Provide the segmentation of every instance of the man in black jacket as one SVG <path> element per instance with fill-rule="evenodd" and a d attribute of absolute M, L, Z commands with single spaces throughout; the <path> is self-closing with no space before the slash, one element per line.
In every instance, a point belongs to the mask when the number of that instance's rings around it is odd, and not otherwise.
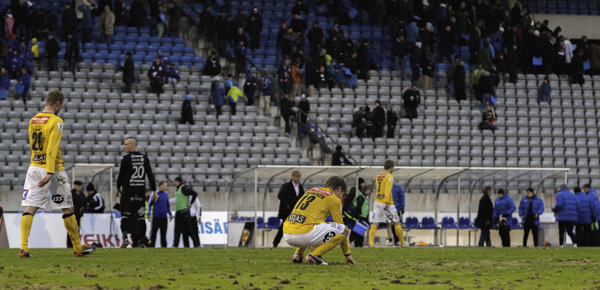
<path fill-rule="evenodd" d="M 406 56 L 408 53 L 408 47 L 405 41 L 404 36 L 405 35 L 401 35 L 393 41 L 393 45 L 392 52 L 394 56 L 395 60 L 395 70 L 399 70 L 403 81 L 404 79 L 404 73 L 406 61 Z"/>
<path fill-rule="evenodd" d="M 212 77 L 216 76 L 217 75 L 222 72 L 222 70 L 219 59 L 217 55 L 216 51 L 212 51 L 210 57 L 205 61 L 204 70 L 204 75 L 208 75 Z"/>
<path fill-rule="evenodd" d="M 71 72 L 75 75 L 75 66 L 79 59 L 79 44 L 75 38 L 72 32 L 71 32 L 67 34 L 67 38 L 66 51 L 64 58 L 68 63 L 68 67 Z"/>
<path fill-rule="evenodd" d="M 365 108 L 364 106 L 360 106 L 358 111 L 354 113 L 353 118 L 353 122 L 352 126 L 355 130 L 355 133 L 357 137 L 362 139 L 363 138 L 364 130 L 364 122 L 363 120 L 365 112 Z"/>
<path fill-rule="evenodd" d="M 193 109 L 188 95 L 187 94 L 183 96 L 183 100 L 181 113 L 181 117 L 180 124 L 184 124 L 188 123 L 192 125 L 196 124 L 193 118 Z"/>
<path fill-rule="evenodd" d="M 78 22 L 77 15 L 75 9 L 73 9 L 70 2 L 65 2 L 65 9 L 62 14 L 61 21 L 62 19 L 62 23 L 63 37 L 64 37 L 70 33 L 75 33 Z"/>
<path fill-rule="evenodd" d="M 493 226 L 493 204 L 490 197 L 492 193 L 492 187 L 488 186 L 484 188 L 483 195 L 479 203 L 478 213 L 475 226 L 479 227 L 481 230 L 481 234 L 478 246 L 483 247 L 485 242 L 489 248 L 491 247 L 490 230 Z"/>
<path fill-rule="evenodd" d="M 398 114 L 392 109 L 392 105 L 387 103 L 386 107 L 387 111 L 387 138 L 394 138 L 394 134 L 397 123 L 399 119 Z"/>
<path fill-rule="evenodd" d="M 123 67 L 123 80 L 124 86 L 123 93 L 131 93 L 131 84 L 135 82 L 135 68 L 134 63 L 132 59 L 132 53 L 128 51 L 125 55 L 125 61 Z"/>
<path fill-rule="evenodd" d="M 176 212 L 175 219 L 175 234 L 173 242 L 173 247 L 179 247 L 179 240 L 183 234 L 183 243 L 185 248 L 189 247 L 189 238 L 191 237 L 190 210 L 197 198 L 197 193 L 184 183 L 184 182 L 180 176 L 175 178 L 174 184 L 176 188 L 174 203 Z M 193 237 L 194 242 L 197 240 Z"/>
<path fill-rule="evenodd" d="M 283 184 L 277 196 L 280 201 L 278 216 L 277 217 L 283 221 L 287 219 L 289 215 L 292 211 L 297 202 L 301 199 L 305 192 L 304 192 L 302 184 L 300 184 L 301 173 L 295 169 L 291 174 L 291 178 L 290 182 Z M 283 235 L 283 222 L 282 222 L 275 237 L 273 241 L 273 247 L 277 247 L 280 242 Z"/>
<path fill-rule="evenodd" d="M 87 194 L 88 192 L 87 199 L 87 212 L 90 213 L 103 213 L 105 208 L 105 205 L 104 200 L 100 194 L 96 191 L 94 185 L 91 183 L 89 183 L 86 188 Z"/>
<path fill-rule="evenodd" d="M 54 33 L 50 32 L 48 34 L 48 41 L 45 48 L 44 53 L 48 61 L 48 65 L 49 71 L 58 71 L 57 60 L 60 49 L 59 45 L 56 39 L 54 39 Z"/>
<path fill-rule="evenodd" d="M 303 4 L 303 1 L 299 0 L 298 0 L 296 5 L 292 8 L 291 13 L 292 15 L 304 13 L 304 15 L 308 15 L 309 14 L 309 10 L 307 6 Z"/>
<path fill-rule="evenodd" d="M 417 110 L 420 105 L 420 93 L 417 89 L 416 84 L 412 83 L 411 89 L 407 89 L 403 94 L 404 110 L 405 108 L 406 117 L 411 120 L 418 117 L 418 112 Z"/>
<path fill-rule="evenodd" d="M 318 26 L 318 22 L 316 20 L 313 24 L 312 28 L 308 31 L 307 36 L 307 38 L 310 44 L 310 55 L 314 57 L 318 54 L 318 47 L 322 45 L 324 40 L 324 34 L 322 29 Z"/>
<path fill-rule="evenodd" d="M 279 66 L 277 73 L 278 75 L 279 85 L 279 89 L 283 91 L 283 93 L 288 94 L 291 88 L 291 70 L 290 61 L 289 59 L 285 59 L 283 64 Z"/>
<path fill-rule="evenodd" d="M 556 42 L 556 38 L 552 37 L 551 37 L 549 41 L 544 42 L 542 45 L 542 56 L 543 60 L 544 72 L 547 77 L 553 72 L 553 68 L 555 55 L 555 49 L 554 47 Z"/>
<path fill-rule="evenodd" d="M 447 62 L 451 64 L 452 58 L 451 60 L 451 55 L 453 52 L 453 44 L 451 39 L 455 35 L 451 34 L 451 27 L 450 25 L 446 25 L 444 30 L 442 30 L 439 34 L 439 48 L 440 52 L 438 61 L 439 63 L 443 62 L 443 57 L 446 57 Z"/>
<path fill-rule="evenodd" d="M 250 37 L 249 48 L 253 50 L 261 48 L 260 47 L 260 35 L 263 29 L 263 26 L 262 19 L 257 19 L 255 15 L 251 15 L 246 25 L 246 30 Z"/>
<path fill-rule="evenodd" d="M 373 139 L 382 137 L 386 119 L 386 114 L 385 110 L 381 107 L 381 103 L 378 99 L 375 103 L 375 107 L 373 110 L 373 123 L 374 129 L 375 135 L 374 133 Z"/>
<path fill-rule="evenodd" d="M 338 145 L 337 145 L 335 149 L 335 151 L 332 155 L 332 160 L 331 165 L 333 166 L 352 165 L 352 163 L 350 162 L 342 151 L 342 146 Z"/>
<path fill-rule="evenodd" d="M 245 82 L 243 90 L 244 94 L 245 95 L 247 100 L 246 105 L 247 106 L 253 106 L 254 104 L 254 97 L 256 93 L 258 87 L 257 85 L 257 81 L 252 74 L 249 73 L 247 76 L 246 82 Z"/>
<path fill-rule="evenodd" d="M 293 114 L 292 107 L 292 103 L 289 98 L 290 98 L 290 94 L 285 94 L 283 98 L 280 100 L 280 104 L 281 116 L 284 120 L 285 124 L 285 136 L 289 136 L 291 132 L 290 119 L 291 115 Z"/>
<path fill-rule="evenodd" d="M 368 74 L 367 72 L 369 63 L 368 50 L 368 41 L 364 38 L 357 49 L 357 56 L 356 60 L 357 62 L 357 67 L 359 71 L 358 76 L 359 79 L 362 79 L 366 81 L 368 80 Z"/>

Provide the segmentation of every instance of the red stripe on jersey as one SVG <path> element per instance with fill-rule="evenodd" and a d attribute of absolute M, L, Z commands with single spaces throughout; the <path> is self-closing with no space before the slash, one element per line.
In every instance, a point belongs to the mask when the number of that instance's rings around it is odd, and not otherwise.
<path fill-rule="evenodd" d="M 310 191 L 320 193 L 325 195 L 328 196 L 332 194 L 331 192 L 325 190 L 321 190 L 323 189 L 316 187 L 318 188 L 313 188 L 308 191 Z"/>
<path fill-rule="evenodd" d="M 42 124 L 47 124 L 50 117 L 48 116 L 42 116 L 40 117 L 33 117 L 31 121 L 31 124 L 37 125 Z"/>
<path fill-rule="evenodd" d="M 381 173 L 376 177 L 379 178 L 383 178 L 387 175 L 385 173 Z"/>

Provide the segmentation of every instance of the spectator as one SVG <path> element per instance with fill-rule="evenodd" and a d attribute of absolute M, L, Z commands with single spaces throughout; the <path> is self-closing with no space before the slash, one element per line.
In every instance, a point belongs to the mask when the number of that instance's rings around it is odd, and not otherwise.
<path fill-rule="evenodd" d="M 370 24 L 369 19 L 370 11 L 371 13 L 373 3 L 371 1 L 367 0 L 358 0 L 358 6 L 356 7 L 358 10 L 358 14 L 360 21 L 362 25 L 368 25 Z"/>
<path fill-rule="evenodd" d="M 542 56 L 544 69 L 544 73 L 548 76 L 553 73 L 553 69 L 555 54 L 555 50 L 556 38 L 552 37 L 551 37 L 549 41 L 544 42 L 542 45 Z"/>
<path fill-rule="evenodd" d="M 479 82 L 479 89 L 482 97 L 481 100 L 481 106 L 480 111 L 483 113 L 486 108 L 486 104 L 491 104 L 494 108 L 496 107 L 491 98 L 495 95 L 495 91 L 494 86 L 492 82 L 492 78 L 490 72 L 486 71 L 484 71 L 482 76 L 480 77 Z"/>
<path fill-rule="evenodd" d="M 76 64 L 79 60 L 79 56 L 80 52 L 79 45 L 77 41 L 74 37 L 73 33 L 68 33 L 67 36 L 66 52 L 64 58 L 67 61 L 69 70 L 70 71 L 74 74 L 75 74 L 75 68 Z"/>
<path fill-rule="evenodd" d="M 47 58 L 49 71 L 58 71 L 57 59 L 59 50 L 60 50 L 58 42 L 54 39 L 53 35 L 55 35 L 51 32 L 49 32 L 48 35 L 48 41 L 44 50 L 44 54 Z"/>
<path fill-rule="evenodd" d="M 134 0 L 131 5 L 129 12 L 130 18 L 129 16 L 128 25 L 131 27 L 136 27 L 138 30 L 139 33 L 139 28 L 143 26 L 143 24 L 145 17 L 145 11 L 142 0 Z M 170 14 L 169 12 L 169 16 L 171 16 Z M 169 11 L 170 13 L 170 8 Z"/>
<path fill-rule="evenodd" d="M 373 114 L 369 106 L 366 106 L 364 114 L 365 123 L 364 121 L 366 132 L 366 137 L 369 138 L 374 138 L 375 135 L 373 123 Z"/>
<path fill-rule="evenodd" d="M 372 10 L 371 15 L 374 20 L 375 25 L 381 27 L 383 24 L 383 17 L 386 6 L 383 0 L 375 0 L 373 4 L 371 1 L 368 1 L 372 3 Z"/>
<path fill-rule="evenodd" d="M 437 8 L 436 13 L 436 19 L 439 31 L 440 30 L 441 30 L 442 25 L 443 25 L 447 22 L 447 18 L 448 8 L 445 6 L 448 4 L 446 0 L 442 1 L 441 2 Z"/>
<path fill-rule="evenodd" d="M 492 44 L 494 48 L 495 51 L 499 53 L 500 52 L 504 51 L 504 40 L 503 36 L 504 32 L 504 28 L 502 27 L 500 27 L 497 33 L 492 36 Z"/>
<path fill-rule="evenodd" d="M 482 65 L 483 70 L 490 70 L 493 64 L 493 60 L 492 62 L 493 57 L 492 53 L 489 48 L 490 46 L 489 39 L 486 39 L 483 44 L 483 47 L 478 51 L 477 55 L 477 59 L 478 63 Z"/>
<path fill-rule="evenodd" d="M 480 48 L 480 34 L 481 34 L 480 30 L 478 26 L 475 26 L 471 31 L 469 39 L 469 43 L 470 63 L 473 64 L 477 63 L 477 59 L 478 59 L 477 55 Z"/>
<path fill-rule="evenodd" d="M 333 38 L 340 39 L 340 37 L 344 35 L 344 34 L 343 30 L 339 27 L 339 22 L 334 22 L 333 26 L 328 30 L 328 32 L 329 38 Z M 330 49 L 328 49 L 328 51 L 333 51 Z"/>
<path fill-rule="evenodd" d="M 290 22 L 289 28 L 291 28 L 293 32 L 297 34 L 301 37 L 302 37 L 307 29 L 307 24 L 305 20 L 300 19 L 298 14 L 295 14 Z M 302 39 L 300 42 L 303 43 Z"/>
<path fill-rule="evenodd" d="M 412 49 L 409 62 L 410 62 L 410 65 L 412 73 L 411 82 L 415 83 L 419 80 L 420 74 L 420 64 L 419 66 L 421 59 L 421 44 L 422 43 L 418 42 L 413 45 L 412 44 Z"/>
<path fill-rule="evenodd" d="M 403 100 L 406 117 L 411 120 L 418 117 L 418 113 L 417 109 L 419 108 L 420 104 L 420 93 L 417 89 L 417 84 L 413 83 L 410 89 L 405 90 L 403 94 Z"/>
<path fill-rule="evenodd" d="M 596 44 L 591 44 L 590 43 L 588 52 L 589 56 L 590 65 L 591 73 L 594 75 L 600 75 L 600 47 Z"/>
<path fill-rule="evenodd" d="M 126 12 L 126 8 L 124 3 L 123 0 L 114 0 L 114 6 L 115 22 L 115 26 L 123 26 Z M 159 7 L 159 16 L 161 11 L 162 12 L 163 12 L 162 8 L 163 8 L 161 4 Z M 158 35 L 160 36 L 158 37 L 162 37 L 162 33 Z M 164 30 L 164 25 L 163 27 L 163 32 Z"/>
<path fill-rule="evenodd" d="M 404 73 L 406 61 L 406 56 L 409 51 L 409 46 L 404 39 L 404 37 L 401 33 L 393 42 L 393 46 L 392 51 L 395 60 L 395 64 L 394 68 L 399 71 L 401 76 L 402 80 L 404 80 Z"/>
<path fill-rule="evenodd" d="M 156 247 L 157 237 L 158 232 L 160 229 L 161 243 L 161 248 L 167 248 L 167 229 L 168 227 L 167 214 L 169 218 L 169 222 L 173 220 L 171 209 L 170 211 L 169 195 L 167 191 L 168 186 L 166 181 L 161 181 L 159 184 L 159 189 L 156 193 L 152 192 L 148 200 L 148 207 L 147 214 L 152 225 L 150 243 L 149 247 Z"/>
<path fill-rule="evenodd" d="M 270 77 L 268 75 L 267 71 L 263 71 L 263 79 L 261 89 L 262 93 L 262 97 L 260 100 L 259 104 L 262 110 L 262 115 L 265 116 L 270 115 L 270 109 L 271 97 L 273 96 L 272 85 L 272 81 Z"/>
<path fill-rule="evenodd" d="M 212 12 L 212 6 L 208 5 L 204 7 L 203 11 L 199 14 L 200 24 L 206 31 L 208 33 L 210 33 L 214 28 L 213 18 L 214 19 Z"/>
<path fill-rule="evenodd" d="M 433 36 L 433 27 L 431 23 L 427 22 L 425 28 L 422 28 L 419 32 L 419 38 L 422 45 L 423 55 L 424 56 L 425 56 L 429 53 L 433 53 L 433 41 L 434 43 Z"/>
<path fill-rule="evenodd" d="M 62 22 L 62 26 L 63 36 L 65 36 L 69 34 L 70 33 L 75 33 L 77 25 L 78 19 L 80 19 L 84 16 L 81 13 L 81 17 L 77 14 L 75 10 L 71 8 L 71 2 L 65 2 L 65 9 L 62 13 L 62 17 L 61 18 Z M 89 4 L 86 0 L 82 2 L 88 3 L 88 5 L 84 4 L 83 5 L 89 6 Z"/>
<path fill-rule="evenodd" d="M 157 59 L 159 58 L 155 59 L 154 63 L 149 70 L 147 74 L 147 75 L 151 82 L 151 91 L 152 93 L 156 93 L 159 97 L 163 90 L 163 86 L 164 78 L 166 73 L 164 68 L 159 59 Z"/>
<path fill-rule="evenodd" d="M 254 98 L 256 94 L 258 87 L 256 78 L 251 74 L 249 73 L 247 76 L 246 81 L 243 88 L 245 97 L 246 97 L 246 106 L 254 106 Z"/>
<path fill-rule="evenodd" d="M 167 12 L 169 16 L 169 29 L 170 35 L 174 36 L 175 37 L 179 37 L 180 25 L 181 20 L 184 15 L 184 12 L 180 5 L 174 2 L 169 2 L 169 8 Z"/>
<path fill-rule="evenodd" d="M 323 89 L 325 89 L 327 84 L 327 73 L 324 66 L 320 66 L 317 75 L 317 86 L 320 92 Z"/>
<path fill-rule="evenodd" d="M 457 54 L 454 58 L 454 62 L 452 63 L 448 69 L 447 73 L 448 75 L 448 81 L 451 82 L 453 81 L 454 71 L 455 73 L 456 69 L 460 64 L 460 58 Z"/>
<path fill-rule="evenodd" d="M 308 56 L 306 57 L 305 76 L 305 82 L 307 93 L 309 97 L 314 97 L 314 88 L 317 80 L 318 70 L 311 58 L 312 57 Z"/>
<path fill-rule="evenodd" d="M 290 100 L 290 96 L 289 94 L 285 94 L 283 98 L 282 97 L 280 101 L 280 105 L 281 117 L 283 118 L 285 125 L 285 135 L 289 137 L 291 132 L 290 119 L 290 118 L 293 113 L 292 108 L 292 104 Z"/>
<path fill-rule="evenodd" d="M 540 86 L 538 90 L 539 103 L 544 102 L 550 103 L 551 88 L 547 77 L 545 77 L 542 84 Z"/>
<path fill-rule="evenodd" d="M 576 236 L 577 241 L 573 241 L 580 247 L 586 247 L 590 246 L 590 242 L 592 217 L 595 213 L 594 203 L 592 200 L 592 196 L 588 195 L 581 191 L 580 187 L 575 187 L 574 190 L 577 199 L 579 203 L 579 208 L 577 212 L 577 220 L 575 224 L 575 228 Z"/>
<path fill-rule="evenodd" d="M 301 183 L 300 182 L 301 174 L 298 170 L 293 170 L 291 176 L 290 182 L 283 184 L 280 189 L 277 196 L 280 202 L 279 205 L 279 209 L 277 217 L 282 220 L 285 221 L 291 213 L 294 207 L 302 197 L 305 192 Z M 276 235 L 273 241 L 273 247 L 277 247 L 280 242 L 283 235 L 283 222 L 282 222 Z"/>
<path fill-rule="evenodd" d="M 465 81 L 465 77 L 466 75 L 464 67 L 464 62 L 460 61 L 454 72 L 452 80 L 454 88 L 456 100 L 460 102 L 460 100 L 466 100 Z"/>
<path fill-rule="evenodd" d="M 331 60 L 332 59 L 330 55 L 327 54 L 327 50 L 323 48 L 320 53 L 312 57 L 315 67 L 320 68 L 321 66 L 326 67 Z"/>
<path fill-rule="evenodd" d="M 189 210 L 192 206 L 197 198 L 197 193 L 184 183 L 181 177 L 179 176 L 174 179 L 174 184 L 176 187 L 174 202 L 176 212 L 175 219 L 175 232 L 173 244 L 173 247 L 179 247 L 179 240 L 182 234 L 184 247 L 189 247 L 190 228 L 191 229 L 190 223 Z"/>
<path fill-rule="evenodd" d="M 357 85 L 357 71 L 358 73 L 357 64 L 357 54 L 355 51 L 351 56 L 346 62 L 346 67 L 350 72 L 350 73 L 345 80 L 347 86 L 351 88 L 355 88 Z"/>
<path fill-rule="evenodd" d="M 331 60 L 330 64 L 328 65 L 327 66 L 327 82 L 329 90 L 330 90 L 335 87 L 336 80 L 337 76 L 337 72 L 335 68 L 336 63 L 337 64 L 335 60 Z"/>
<path fill-rule="evenodd" d="M 283 45 L 284 37 L 284 36 L 287 32 L 287 23 L 285 22 L 283 22 L 280 29 L 278 30 L 277 37 L 277 48 L 283 50 L 282 45 Z"/>
<path fill-rule="evenodd" d="M 483 247 L 485 242 L 488 248 L 492 246 L 491 241 L 490 230 L 494 225 L 494 207 L 490 198 L 492 194 L 492 189 L 490 186 L 486 186 L 483 191 L 483 195 L 479 202 L 478 212 L 476 220 L 475 226 L 481 228 L 481 233 L 478 245 L 479 247 Z"/>
<path fill-rule="evenodd" d="M 237 73 L 238 77 L 239 75 L 247 72 L 247 68 L 246 59 L 247 49 L 244 41 L 239 41 L 235 48 L 234 47 L 236 66 Z"/>
<path fill-rule="evenodd" d="M 519 62 L 518 52 L 517 49 L 517 45 L 512 45 L 512 49 L 509 48 L 508 53 L 508 57 L 506 63 L 506 69 L 510 76 L 510 82 L 512 83 L 516 83 L 517 81 L 517 70 Z M 551 65 L 550 68 L 551 70 Z"/>
<path fill-rule="evenodd" d="M 103 197 L 96 191 L 92 183 L 90 183 L 86 186 L 87 196 L 87 212 L 90 213 L 104 213 L 105 206 Z"/>
<path fill-rule="evenodd" d="M 114 29 L 115 17 L 114 15 L 107 4 L 104 8 L 104 13 L 100 17 L 99 24 L 101 35 L 101 42 L 105 42 L 107 44 L 109 53 L 111 53 L 111 40 L 114 33 Z"/>
<path fill-rule="evenodd" d="M 175 64 L 171 62 L 170 67 L 166 72 L 165 77 L 167 84 L 167 85 L 171 85 L 174 89 L 180 79 L 180 75 L 179 71 L 175 68 Z"/>
<path fill-rule="evenodd" d="M 421 63 L 422 72 L 423 78 L 423 89 L 424 91 L 429 90 L 433 90 L 433 80 L 435 72 L 435 64 L 433 58 L 433 54 L 428 54 L 425 61 Z"/>
<path fill-rule="evenodd" d="M 33 37 L 40 39 L 44 39 L 44 36 L 47 31 L 45 26 L 46 20 L 46 10 L 43 8 L 41 8 L 31 14 L 31 26 Z M 0 25 L 5 24 L 5 22 L 0 22 Z M 3 13 L 0 17 L 4 17 Z"/>
<path fill-rule="evenodd" d="M 163 5 L 159 5 L 158 8 L 158 12 L 156 16 L 155 17 L 154 16 L 157 30 L 157 35 L 160 40 L 164 36 L 165 27 L 167 24 L 167 19 L 165 14 L 164 11 Z M 115 24 L 119 24 L 118 20 L 119 18 L 117 14 L 117 10 L 115 8 L 115 15 L 116 15 L 115 19 Z"/>
<path fill-rule="evenodd" d="M 135 71 L 134 63 L 132 59 L 132 53 L 128 51 L 125 55 L 125 61 L 123 67 L 123 80 L 124 86 L 123 93 L 131 93 L 131 84 L 135 82 L 135 75 L 134 71 Z"/>
<path fill-rule="evenodd" d="M 343 152 L 342 150 L 342 146 L 338 145 L 335 148 L 335 152 L 333 152 L 331 165 L 334 166 L 352 165 L 352 164 L 347 158 Z"/>
<path fill-rule="evenodd" d="M 194 115 L 193 109 L 191 103 L 187 94 L 183 95 L 183 100 L 182 104 L 181 115 L 180 124 L 184 124 L 189 123 L 190 125 L 194 125 L 195 123 L 193 115 Z"/>
<path fill-rule="evenodd" d="M 392 109 L 392 105 L 388 103 L 386 106 L 387 110 L 387 136 L 388 140 L 389 138 L 393 139 L 394 137 L 394 133 L 396 126 L 397 123 L 399 119 L 398 114 Z"/>
<path fill-rule="evenodd" d="M 303 113 L 304 114 L 300 113 L 299 118 L 300 123 L 302 124 L 306 124 L 307 119 L 310 109 L 310 104 L 305 95 L 303 94 L 299 103 L 298 106 L 299 111 L 302 111 Z"/>
<path fill-rule="evenodd" d="M 352 128 L 354 129 L 354 132 L 357 137 L 362 139 L 364 135 L 364 120 L 365 108 L 364 106 L 360 106 L 358 111 L 354 113 L 353 118 Z"/>
<path fill-rule="evenodd" d="M 284 34 L 284 36 L 282 44 L 281 43 L 282 54 L 284 57 L 289 57 L 297 50 L 297 46 L 299 45 L 301 40 L 300 36 L 296 33 L 295 33 L 291 27 L 288 27 L 287 30 L 286 34 Z"/>
<path fill-rule="evenodd" d="M 298 0 L 296 5 L 292 8 L 291 13 L 293 15 L 304 13 L 304 15 L 308 15 L 309 14 L 309 10 L 307 6 L 303 4 L 303 2 L 302 0 Z"/>
<path fill-rule="evenodd" d="M 260 48 L 260 35 L 263 29 L 262 18 L 260 21 L 253 15 L 251 15 L 249 20 L 246 26 L 247 33 L 249 34 L 250 38 L 249 46 L 253 51 Z"/>
<path fill-rule="evenodd" d="M 294 66 L 293 64 L 291 68 L 292 88 L 292 93 L 290 93 L 294 96 L 298 96 L 301 95 L 301 89 L 302 77 L 300 69 L 301 69 L 301 60 L 297 57 L 294 61 Z"/>
<path fill-rule="evenodd" d="M 488 129 L 493 130 L 498 130 L 498 128 L 496 124 L 497 117 L 492 103 L 488 103 L 486 109 L 482 114 L 482 121 L 479 125 L 480 130 L 484 130 Z"/>
<path fill-rule="evenodd" d="M 558 186 L 558 192 L 556 196 L 556 203 L 552 210 L 555 214 L 556 220 L 558 222 L 559 230 L 559 241 L 560 247 L 564 247 L 565 230 L 576 247 L 577 240 L 573 232 L 574 225 L 578 220 L 578 213 L 580 209 L 580 205 L 576 196 L 569 191 L 566 184 L 562 184 Z"/>
<path fill-rule="evenodd" d="M 445 25 L 445 29 L 440 31 L 439 36 L 439 46 L 440 53 L 439 57 L 438 62 L 442 63 L 444 56 L 449 64 L 450 62 L 451 64 L 451 56 L 453 52 L 453 44 L 452 40 L 454 36 L 451 31 L 451 26 L 449 25 Z"/>
<path fill-rule="evenodd" d="M 376 42 L 373 41 L 371 44 L 371 47 L 369 47 L 368 52 L 368 59 L 369 63 L 368 65 L 368 69 L 380 71 L 381 70 L 380 65 L 380 54 L 379 49 Z"/>
<path fill-rule="evenodd" d="M 319 26 L 317 21 L 315 21 L 310 29 L 307 34 L 307 38 L 310 44 L 310 50 L 311 56 L 315 57 L 318 53 L 318 48 L 323 45 L 323 42 L 325 37 L 323 31 Z"/>
<path fill-rule="evenodd" d="M 595 210 L 592 214 L 592 224 L 595 224 L 600 216 L 600 201 L 596 192 L 596 190 L 591 188 L 590 184 L 585 184 L 583 187 L 585 194 L 589 196 L 591 200 L 592 205 Z M 599 239 L 598 234 L 598 230 L 596 227 L 592 227 L 590 238 L 590 245 L 596 247 L 598 246 Z"/>
<path fill-rule="evenodd" d="M 414 17 L 410 19 L 412 20 L 411 21 L 406 30 L 406 40 L 410 45 L 414 45 L 419 39 L 419 29 L 417 26 L 416 21 L 417 21 Z"/>
<path fill-rule="evenodd" d="M 30 80 L 30 76 L 28 72 L 27 68 L 23 67 L 19 70 L 21 71 L 20 75 L 17 79 L 17 83 L 23 86 L 23 90 L 21 94 L 21 97 L 23 101 L 24 105 L 26 105 L 26 102 L 28 98 L 28 93 L 30 86 L 31 81 Z"/>
<path fill-rule="evenodd" d="M 17 50 L 16 48 L 12 50 L 12 55 L 10 59 L 9 60 L 8 66 L 10 73 L 11 79 L 15 79 L 19 76 L 20 70 L 23 65 L 23 61 L 19 53 L 18 48 Z"/>
<path fill-rule="evenodd" d="M 583 56 L 583 50 L 579 49 L 580 50 L 577 50 L 575 55 L 572 59 L 570 66 L 571 83 L 573 84 L 577 84 L 582 85 L 585 83 L 584 77 Z"/>
<path fill-rule="evenodd" d="M 279 89 L 285 94 L 289 94 L 291 87 L 290 85 L 291 81 L 291 68 L 289 59 L 284 59 L 284 63 L 283 64 L 279 66 L 277 74 L 278 74 L 279 85 Z"/>
<path fill-rule="evenodd" d="M 358 74 L 358 78 L 362 79 L 366 81 L 368 80 L 369 55 L 368 49 L 368 42 L 365 38 L 363 40 L 359 42 L 359 46 L 357 49 L 357 55 L 356 59 L 357 63 L 357 67 L 359 71 Z"/>
<path fill-rule="evenodd" d="M 231 111 L 231 115 L 236 115 L 236 106 L 239 99 L 243 97 L 243 95 L 239 88 L 239 84 L 237 82 L 233 84 L 233 85 L 227 94 L 227 101 L 230 107 Z"/>
<path fill-rule="evenodd" d="M 6 99 L 7 91 L 10 89 L 11 85 L 9 76 L 5 68 L 1 68 L 0 73 L 0 92 L 2 92 L 3 96 L 4 97 L 0 99 Z"/>
<path fill-rule="evenodd" d="M 366 184 L 365 180 L 362 178 L 358 178 L 358 186 L 351 189 L 346 201 L 347 206 L 344 212 L 344 217 L 350 217 L 354 222 L 361 221 L 364 225 L 368 225 L 369 207 L 368 196 L 370 193 L 370 191 Z M 350 234 L 350 243 L 353 242 L 355 247 L 363 247 L 364 239 L 364 235 L 359 235 L 355 232 L 353 230 Z"/>
<path fill-rule="evenodd" d="M 216 116 L 218 119 L 218 116 L 222 115 L 222 107 L 224 104 L 225 100 L 225 96 L 226 94 L 223 88 L 222 89 L 220 85 L 217 81 L 217 83 L 215 83 L 215 87 L 211 94 L 212 96 L 212 101 L 216 111 Z M 236 93 L 236 97 L 235 101 L 237 102 L 237 95 Z"/>
<path fill-rule="evenodd" d="M 254 6 L 256 7 L 253 7 L 251 13 L 250 12 L 250 17 L 254 16 L 258 22 L 260 22 L 262 28 L 263 20 L 263 19 L 261 15 L 258 10 L 258 7 Z"/>
<path fill-rule="evenodd" d="M 93 25 L 93 20 L 91 12 L 83 5 L 78 6 L 79 13 L 80 11 L 83 15 L 83 16 L 81 20 L 82 36 L 82 46 L 86 47 L 85 46 L 85 44 L 90 42 L 91 40 L 92 31 Z"/>
<path fill-rule="evenodd" d="M 498 225 L 499 233 L 502 240 L 502 247 L 510 247 L 510 225 L 512 222 L 512 214 L 516 209 L 514 202 L 502 188 L 497 191 L 498 197 L 495 201 L 494 212 L 494 219 Z"/>
<path fill-rule="evenodd" d="M 386 123 L 386 113 L 384 109 L 382 108 L 381 103 L 378 99 L 376 102 L 375 100 L 375 107 L 373 110 L 373 120 L 374 134 L 373 139 L 382 137 L 383 135 L 383 130 Z"/>
<path fill-rule="evenodd" d="M 527 247 L 527 241 L 530 230 L 533 236 L 534 247 L 538 247 L 538 237 L 540 222 L 539 216 L 544 213 L 544 205 L 542 200 L 534 194 L 534 190 L 531 187 L 526 190 L 527 196 L 523 197 L 520 202 L 519 209 L 519 215 L 521 218 L 521 223 L 523 224 L 524 228 L 523 247 Z"/>
<path fill-rule="evenodd" d="M 230 73 L 224 81 L 225 88 L 224 88 L 226 92 L 230 92 L 229 91 L 233 86 L 233 75 L 231 74 Z"/>
<path fill-rule="evenodd" d="M 349 0 L 338 0 L 338 15 L 339 23 L 342 25 L 350 25 L 351 23 L 351 19 L 348 13 L 349 11 L 353 9 Z"/>
<path fill-rule="evenodd" d="M 243 8 L 239 8 L 238 11 L 238 15 L 237 13 L 234 17 L 234 21 L 237 25 L 239 27 L 244 27 L 246 24 L 248 19 Z"/>
<path fill-rule="evenodd" d="M 206 59 L 203 72 L 204 75 L 208 75 L 212 77 L 216 76 L 222 72 L 222 70 L 219 59 L 217 56 L 216 51 L 212 51 L 209 58 Z"/>
<path fill-rule="evenodd" d="M 169 61 L 167 57 L 163 55 L 162 50 L 158 50 L 158 52 L 157 56 L 154 60 L 155 63 L 157 59 L 158 60 L 159 60 L 161 65 L 165 71 L 168 67 L 169 63 Z"/>

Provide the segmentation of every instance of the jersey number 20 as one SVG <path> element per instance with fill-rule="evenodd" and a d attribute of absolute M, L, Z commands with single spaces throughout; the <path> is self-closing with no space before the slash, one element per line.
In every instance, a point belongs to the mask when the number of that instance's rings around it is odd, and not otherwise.
<path fill-rule="evenodd" d="M 144 167 L 141 165 L 137 166 L 133 166 L 134 172 L 131 178 L 134 179 L 139 178 L 143 178 L 144 176 Z"/>

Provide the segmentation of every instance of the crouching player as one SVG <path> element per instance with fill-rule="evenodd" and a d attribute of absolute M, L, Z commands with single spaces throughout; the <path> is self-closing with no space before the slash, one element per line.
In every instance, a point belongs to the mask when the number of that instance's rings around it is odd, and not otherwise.
<path fill-rule="evenodd" d="M 344 225 L 341 213 L 342 208 L 341 199 L 346 192 L 346 182 L 342 177 L 336 176 L 332 176 L 327 181 L 325 187 L 316 187 L 308 190 L 296 204 L 283 226 L 284 238 L 289 245 L 297 247 L 293 257 L 293 263 L 301 263 L 304 252 L 308 247 L 316 247 L 315 250 L 307 255 L 306 259 L 308 263 L 318 265 L 330 265 L 322 259 L 322 255 L 340 244 L 344 256 L 346 264 L 357 265 L 351 256 L 349 245 L 347 238 L 351 231 Z M 326 218 L 331 214 L 334 222 L 325 222 Z"/>

